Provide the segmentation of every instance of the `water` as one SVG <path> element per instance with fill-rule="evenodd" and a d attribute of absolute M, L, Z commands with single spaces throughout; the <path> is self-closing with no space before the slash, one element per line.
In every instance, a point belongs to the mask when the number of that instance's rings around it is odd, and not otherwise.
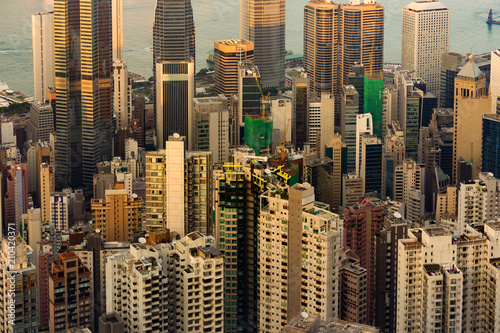
<path fill-rule="evenodd" d="M 53 0 L 0 0 L 2 15 L 0 22 L 0 81 L 6 82 L 11 89 L 20 91 L 32 95 L 31 13 L 52 10 Z M 451 29 L 450 51 L 461 53 L 484 53 L 500 48 L 500 25 L 489 26 L 485 23 L 489 9 L 493 7 L 494 15 L 500 15 L 500 3 L 496 0 L 483 0 L 479 2 L 467 0 L 442 0 L 451 12 Z M 213 48 L 213 41 L 239 37 L 239 0 L 192 0 L 196 27 L 197 61 L 197 70 L 206 67 L 206 53 Z M 130 70 L 148 77 L 151 76 L 152 54 L 150 48 L 152 44 L 152 25 L 154 13 L 155 0 L 124 0 L 124 50 L 124 56 Z M 385 9 L 385 62 L 400 62 L 402 8 L 410 2 L 409 0 L 380 0 Z M 287 0 L 287 15 L 286 48 L 297 53 L 302 53 L 303 9 L 308 0 Z"/>

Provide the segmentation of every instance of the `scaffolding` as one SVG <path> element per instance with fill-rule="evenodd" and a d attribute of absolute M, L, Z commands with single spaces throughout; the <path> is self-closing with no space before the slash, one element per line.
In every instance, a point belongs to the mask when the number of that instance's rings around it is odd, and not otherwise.
<path fill-rule="evenodd" d="M 272 143 L 273 122 L 266 118 L 262 118 L 261 116 L 251 116 L 247 115 L 245 118 L 244 133 L 244 141 L 246 145 L 250 148 L 254 150 L 256 156 L 260 156 L 262 154 L 269 154 Z"/>

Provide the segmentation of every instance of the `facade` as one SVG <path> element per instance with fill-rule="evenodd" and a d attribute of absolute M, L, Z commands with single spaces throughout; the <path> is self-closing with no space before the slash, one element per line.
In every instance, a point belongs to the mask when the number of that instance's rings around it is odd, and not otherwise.
<path fill-rule="evenodd" d="M 422 190 L 423 186 L 422 181 L 424 176 L 423 173 L 423 168 L 414 161 L 410 159 L 405 159 L 402 164 L 395 167 L 394 178 L 394 195 L 393 200 L 408 203 L 408 196 L 410 189 L 414 188 L 418 190 Z"/>
<path fill-rule="evenodd" d="M 38 332 L 39 326 L 39 302 L 40 296 L 38 292 L 37 268 L 34 264 L 33 250 L 24 240 L 20 235 L 3 238 L 1 254 L 0 260 L 2 267 L 0 271 L 2 282 L 0 286 L 1 295 L 0 300 L 2 306 L 0 310 L 0 331 L 7 333 L 21 332 L 26 333 Z M 11 285 L 16 286 L 11 289 Z M 15 243 L 13 247 L 11 243 Z"/>
<path fill-rule="evenodd" d="M 347 86 L 343 86 L 342 90 L 341 105 L 341 133 L 343 141 L 347 148 L 347 172 L 354 172 L 356 169 L 356 139 L 357 117 L 359 110 L 359 94 L 352 84 Z"/>
<path fill-rule="evenodd" d="M 363 179 L 355 173 L 348 173 L 343 175 L 342 182 L 342 206 L 344 207 L 354 205 L 356 205 L 363 196 L 364 194 Z"/>
<path fill-rule="evenodd" d="M 490 81 L 489 79 L 490 84 L 489 91 L 491 102 L 491 111 L 490 113 L 494 114 L 498 114 L 498 99 L 500 96 L 500 49 L 491 52 L 491 64 Z"/>
<path fill-rule="evenodd" d="M 45 101 L 50 99 L 50 92 L 49 87 L 54 88 L 55 84 L 54 57 L 54 12 L 43 12 L 32 15 L 32 39 L 33 61 L 33 91 L 34 95 L 33 97 L 35 102 L 45 103 Z"/>
<path fill-rule="evenodd" d="M 356 159 L 355 170 L 357 175 L 361 177 L 362 159 L 362 148 L 363 150 L 362 140 L 363 136 L 368 135 L 373 135 L 373 126 L 372 115 L 368 113 L 369 114 L 358 114 L 356 120 L 356 136 L 355 147 L 347 146 L 348 151 L 353 148 L 354 148 L 356 155 Z"/>
<path fill-rule="evenodd" d="M 454 83 L 455 79 L 463 64 L 463 56 L 460 54 L 452 52 L 446 52 L 441 55 L 441 79 L 440 84 L 441 88 L 439 96 L 439 106 L 442 108 L 454 108 L 454 102 L 455 88 Z"/>
<path fill-rule="evenodd" d="M 311 92 L 327 92 L 331 94 L 338 92 L 338 79 L 339 69 L 337 63 L 338 56 L 339 30 L 338 24 L 340 11 L 339 12 L 340 5 L 336 3 L 319 0 L 313 0 L 308 2 L 304 9 L 304 62 L 307 75 L 310 81 L 309 88 Z"/>
<path fill-rule="evenodd" d="M 238 95 L 238 63 L 247 60 L 253 63 L 254 55 L 254 44 L 244 39 L 236 38 L 238 39 L 220 40 L 214 42 L 214 90 L 217 95 L 222 94 L 226 97 L 226 105 L 233 95 Z"/>
<path fill-rule="evenodd" d="M 250 41 L 254 44 L 254 62 L 261 72 L 261 84 L 263 88 L 284 88 L 285 62 L 285 24 L 286 16 L 285 7 L 286 3 L 285 0 L 240 0 L 240 38 Z"/>
<path fill-rule="evenodd" d="M 373 0 L 358 1 L 360 0 L 351 0 L 350 3 L 340 5 L 340 38 L 339 42 L 340 50 L 339 58 L 340 68 L 340 80 L 341 84 L 347 84 L 347 78 L 355 63 L 364 65 L 366 70 L 369 65 L 375 73 L 382 71 L 383 61 L 384 27 L 384 7 Z"/>
<path fill-rule="evenodd" d="M 338 215 L 326 210 L 327 206 L 314 200 L 314 190 L 309 184 L 296 184 L 287 190 L 271 189 L 261 195 L 261 206 L 259 222 L 259 231 L 260 247 L 258 251 L 259 303 L 259 332 L 277 332 L 282 330 L 291 319 L 304 310 L 313 317 L 317 316 L 325 320 L 337 314 L 339 310 L 339 268 L 336 264 L 339 260 L 341 222 Z M 315 288 L 316 285 L 321 285 L 321 288 Z"/>
<path fill-rule="evenodd" d="M 367 289 L 366 280 L 368 271 L 359 264 L 360 260 L 350 249 L 344 247 L 341 257 L 341 266 L 339 270 L 340 292 L 339 299 L 340 309 L 339 318 L 348 322 L 357 323 L 362 323 L 366 322 L 366 293 Z"/>
<path fill-rule="evenodd" d="M 396 322 L 394 314 L 397 314 L 398 298 L 397 292 L 398 252 L 398 240 L 407 238 L 408 223 L 398 211 L 394 213 L 386 215 L 382 229 L 375 239 L 375 252 L 376 256 L 375 261 L 376 268 L 375 289 L 376 293 L 375 300 L 375 326 L 380 328 L 381 332 L 395 332 Z"/>
<path fill-rule="evenodd" d="M 112 100 L 111 81 L 112 66 L 111 51 L 111 1 L 82 0 L 69 2 L 64 0 L 55 0 L 54 5 L 54 29 L 56 94 L 57 162 L 56 179 L 60 189 L 64 186 L 91 186 L 96 163 L 105 158 L 111 158 L 111 144 L 112 140 L 111 123 Z M 72 43 L 73 40 L 80 40 L 80 43 Z M 72 57 L 78 55 L 75 62 Z"/>
<path fill-rule="evenodd" d="M 55 191 L 54 172 L 54 168 L 46 164 L 41 164 L 40 171 L 40 184 L 38 190 L 39 201 L 41 210 L 41 218 L 43 222 L 50 222 L 50 194 Z"/>
<path fill-rule="evenodd" d="M 50 223 L 52 223 L 56 229 L 61 231 L 65 231 L 69 230 L 69 211 L 70 209 L 69 204 L 71 191 L 56 192 L 50 193 Z"/>
<path fill-rule="evenodd" d="M 188 149 L 191 149 L 193 140 L 193 109 L 194 87 L 194 61 L 162 61 L 156 63 L 156 84 L 155 88 L 156 104 L 156 127 L 157 149 L 165 149 L 165 143 L 171 135 L 177 133 L 187 138 L 186 144 Z"/>
<path fill-rule="evenodd" d="M 455 94 L 454 123 L 453 127 L 454 131 L 453 142 L 453 165 L 452 184 L 458 182 L 458 175 L 457 171 L 459 158 L 463 158 L 467 161 L 471 161 L 474 176 L 470 178 L 477 177 L 477 171 L 481 165 L 482 117 L 482 113 L 489 113 L 490 108 L 490 99 L 486 95 L 486 76 L 478 67 L 474 62 L 470 56 L 469 60 L 458 74 L 455 80 Z"/>
<path fill-rule="evenodd" d="M 308 92 L 309 88 L 309 79 L 304 77 L 294 77 L 292 81 L 292 143 L 298 148 L 303 148 L 304 143 L 308 140 L 307 136 L 308 130 L 308 108 L 309 96 Z"/>
<path fill-rule="evenodd" d="M 54 114 L 53 110 L 52 105 L 48 104 L 42 104 L 38 102 L 33 102 L 30 107 L 30 118 L 27 125 L 27 139 L 34 142 L 43 141 L 49 141 L 50 137 L 50 133 L 54 132 Z"/>
<path fill-rule="evenodd" d="M 366 73 L 364 80 L 364 108 L 363 113 L 365 114 L 369 113 L 372 115 L 373 125 L 373 134 L 377 136 L 381 141 L 383 138 L 383 95 L 383 76 L 382 71 L 377 71 L 373 73 L 372 72 Z"/>
<path fill-rule="evenodd" d="M 376 195 L 380 197 L 383 193 L 383 153 L 381 140 L 374 135 L 366 135 L 362 137 L 361 165 L 360 172 L 360 176 L 363 180 L 364 193 L 376 193 Z"/>
<path fill-rule="evenodd" d="M 135 195 L 129 196 L 127 190 L 123 189 L 116 189 L 114 190 L 106 190 L 104 199 L 92 199 L 91 205 L 92 217 L 92 227 L 94 231 L 98 229 L 100 230 L 104 241 L 132 241 L 135 232 L 142 230 L 142 199 Z"/>
<path fill-rule="evenodd" d="M 51 272 L 49 276 L 49 300 L 50 322 L 50 332 L 59 333 L 65 333 L 67 329 L 75 327 L 84 328 L 92 328 L 93 323 L 92 316 L 93 299 L 92 294 L 92 282 L 91 273 L 87 267 L 83 265 L 76 253 L 72 252 L 65 252 L 58 255 L 56 259 L 52 261 L 52 265 Z"/>
<path fill-rule="evenodd" d="M 229 112 L 227 108 L 228 103 L 226 98 L 222 93 L 215 97 L 194 98 L 193 131 L 193 149 L 197 151 L 211 151 L 213 154 L 213 159 L 214 163 L 222 163 L 228 161 L 229 157 Z"/>
<path fill-rule="evenodd" d="M 318 99 L 309 99 L 308 104 L 307 115 L 308 117 L 307 122 L 308 126 L 307 133 L 307 138 L 306 142 L 308 143 L 312 150 L 316 150 L 318 134 L 322 134 L 321 128 L 322 112 L 321 101 Z"/>
<path fill-rule="evenodd" d="M 483 114 L 482 125 L 482 152 L 481 154 L 482 172 L 491 172 L 495 177 L 500 177 L 500 157 L 498 153 L 500 150 L 500 114 Z"/>
<path fill-rule="evenodd" d="M 328 157 L 321 158 L 306 162 L 305 169 L 306 180 L 314 189 L 315 199 L 329 205 L 331 209 L 336 208 L 333 198 L 334 197 L 333 180 L 333 160 Z"/>
<path fill-rule="evenodd" d="M 358 204 L 344 208 L 344 216 L 343 245 L 350 248 L 360 259 L 360 265 L 367 270 L 366 320 L 366 324 L 372 324 L 374 320 L 375 282 L 375 237 L 378 230 L 382 228 L 384 222 L 384 218 L 387 214 L 386 210 L 382 201 L 375 197 L 365 197 Z"/>
<path fill-rule="evenodd" d="M 332 209 L 336 208 L 342 204 L 342 175 L 347 172 L 347 152 L 346 145 L 342 141 L 342 137 L 337 133 L 332 135 L 326 146 L 326 157 L 331 158 L 333 162 L 332 179 L 333 183 L 332 186 L 333 192 L 332 203 L 330 204 Z"/>
<path fill-rule="evenodd" d="M 440 63 L 442 54 L 449 51 L 449 18 L 450 14 L 448 8 L 438 1 L 415 1 L 403 8 L 402 39 L 402 69 L 407 70 L 414 71 L 416 77 L 420 77 L 427 82 L 427 90 L 438 94 L 440 87 L 440 76 L 441 72 Z"/>
<path fill-rule="evenodd" d="M 167 261 L 164 267 L 162 258 L 156 248 L 138 243 L 130 244 L 130 249 L 120 251 L 108 257 L 105 265 L 106 283 L 105 287 L 106 293 L 106 312 L 116 312 L 124 321 L 124 332 L 169 332 L 169 309 L 170 298 L 168 274 L 166 270 L 169 266 Z M 131 287 L 123 287 L 125 286 L 129 283 Z"/>

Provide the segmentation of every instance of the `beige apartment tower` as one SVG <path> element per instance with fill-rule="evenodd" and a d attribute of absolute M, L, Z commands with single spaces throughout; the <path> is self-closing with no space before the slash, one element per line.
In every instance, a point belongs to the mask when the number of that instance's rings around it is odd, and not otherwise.
<path fill-rule="evenodd" d="M 246 60 L 253 62 L 254 58 L 254 44 L 244 39 L 238 38 L 234 39 L 214 41 L 214 89 L 216 94 L 224 94 L 228 102 L 231 98 L 231 96 L 238 94 L 238 62 Z"/>
<path fill-rule="evenodd" d="M 449 51 L 449 12 L 448 8 L 438 1 L 426 0 L 428 1 L 415 1 L 403 8 L 402 31 L 402 70 L 414 71 L 414 76 L 422 78 L 427 84 L 427 90 L 433 92 L 437 95 L 440 89 L 441 59 L 442 54 Z"/>

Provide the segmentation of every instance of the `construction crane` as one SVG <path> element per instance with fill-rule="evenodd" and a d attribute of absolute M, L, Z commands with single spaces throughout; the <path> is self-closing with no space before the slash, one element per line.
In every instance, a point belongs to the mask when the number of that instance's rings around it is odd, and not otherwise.
<path fill-rule="evenodd" d="M 256 73 L 254 72 L 256 71 L 252 71 L 253 75 L 255 79 L 261 95 L 262 101 L 262 119 L 265 119 L 265 114 L 266 104 L 269 104 L 270 102 L 270 93 L 269 93 L 265 96 L 263 93 L 261 86 Z"/>
<path fill-rule="evenodd" d="M 285 144 L 288 130 L 290 121 L 290 117 L 287 122 L 286 128 L 285 130 L 284 139 L 282 143 L 281 141 L 281 160 L 284 161 L 285 159 Z"/>

